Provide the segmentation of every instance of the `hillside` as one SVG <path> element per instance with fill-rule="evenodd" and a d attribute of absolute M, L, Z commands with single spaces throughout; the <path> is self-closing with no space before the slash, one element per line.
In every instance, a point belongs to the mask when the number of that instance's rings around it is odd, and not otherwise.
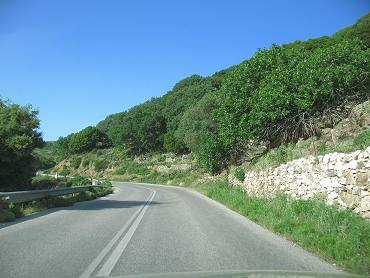
<path fill-rule="evenodd" d="M 216 73 L 208 77 L 193 75 L 179 82 L 168 92 L 161 97 L 152 99 L 123 112 L 111 115 L 99 123 L 93 132 L 103 138 L 97 144 L 87 141 L 96 140 L 83 134 L 86 130 L 59 139 L 53 148 L 60 158 L 97 149 L 102 149 L 112 146 L 121 149 L 130 156 L 170 152 L 179 155 L 191 153 L 199 166 L 212 174 L 216 174 L 231 165 L 238 164 L 254 159 L 253 150 L 257 148 L 267 150 L 314 136 L 320 136 L 321 130 L 332 127 L 348 115 L 351 108 L 369 98 L 370 51 L 368 47 L 369 30 L 369 13 L 355 24 L 337 32 L 333 36 L 294 42 L 280 46 L 274 45 L 268 49 L 258 50 L 252 58 L 232 67 Z"/>

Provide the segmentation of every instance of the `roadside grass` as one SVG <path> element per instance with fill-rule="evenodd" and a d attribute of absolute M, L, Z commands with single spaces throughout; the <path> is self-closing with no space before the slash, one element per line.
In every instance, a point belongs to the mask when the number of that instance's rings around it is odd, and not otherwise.
<path fill-rule="evenodd" d="M 284 195 L 279 195 L 274 198 L 259 198 L 248 196 L 239 188 L 232 187 L 227 182 L 222 181 L 202 184 L 197 187 L 208 196 L 267 228 L 295 242 L 306 249 L 318 255 L 329 262 L 334 263 L 345 270 L 353 273 L 362 274 L 370 274 L 370 223 L 348 210 L 340 210 L 334 206 L 329 206 L 320 200 L 295 200 L 287 199 Z"/>

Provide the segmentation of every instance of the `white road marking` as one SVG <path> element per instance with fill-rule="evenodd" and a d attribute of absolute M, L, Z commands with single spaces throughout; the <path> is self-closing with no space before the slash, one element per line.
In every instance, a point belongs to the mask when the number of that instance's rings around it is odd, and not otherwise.
<path fill-rule="evenodd" d="M 85 270 L 79 277 L 80 278 L 88 278 L 94 272 L 97 267 L 102 261 L 122 235 L 131 224 L 133 221 L 148 203 L 148 202 L 152 200 L 152 196 L 156 192 L 151 190 L 152 191 L 148 198 L 146 199 L 144 204 L 137 210 L 125 224 L 117 233 L 112 239 L 99 254 Z"/>
<path fill-rule="evenodd" d="M 105 277 L 109 276 L 125 249 L 130 241 L 141 221 L 145 213 L 153 199 L 156 193 L 154 190 L 153 193 L 150 199 L 145 205 L 145 206 L 140 213 L 125 235 L 113 251 L 110 256 L 102 267 L 98 273 L 96 277 Z"/>

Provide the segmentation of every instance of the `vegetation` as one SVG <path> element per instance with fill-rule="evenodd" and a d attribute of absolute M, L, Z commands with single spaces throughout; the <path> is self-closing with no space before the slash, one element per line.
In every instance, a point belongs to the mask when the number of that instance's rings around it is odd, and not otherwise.
<path fill-rule="evenodd" d="M 177 83 L 172 90 L 161 97 L 152 99 L 126 111 L 109 116 L 97 125 L 97 129 L 107 136 L 115 147 L 123 148 L 131 155 L 139 155 L 156 152 L 171 152 L 177 154 L 193 153 L 198 160 L 198 164 L 213 174 L 220 172 L 227 166 L 240 161 L 246 151 L 249 140 L 268 142 L 270 149 L 286 144 L 296 143 L 298 139 L 319 135 L 320 128 L 333 125 L 348 112 L 347 107 L 368 99 L 370 65 L 369 34 L 369 15 L 366 15 L 355 24 L 333 35 L 305 41 L 296 41 L 282 46 L 274 45 L 270 48 L 258 50 L 253 57 L 237 65 L 208 77 L 193 75 Z M 85 146 L 76 134 L 59 139 L 57 143 L 70 149 L 69 153 L 83 152 L 95 147 Z M 69 137 L 74 137 L 78 147 L 74 147 L 73 140 Z"/>
<path fill-rule="evenodd" d="M 270 199 L 247 196 L 241 189 L 229 186 L 226 182 L 221 181 L 202 185 L 201 190 L 206 193 L 209 197 L 222 203 L 252 220 L 277 233 L 295 242 L 325 259 L 334 263 L 346 270 L 354 273 L 363 274 L 369 274 L 370 268 L 370 223 L 348 210 L 342 211 L 333 206 L 327 206 L 322 200 L 291 200 L 282 195 Z"/>
<path fill-rule="evenodd" d="M 245 178 L 245 167 L 241 165 L 236 168 L 235 167 L 234 174 L 235 178 L 241 182 L 243 182 Z"/>
<path fill-rule="evenodd" d="M 90 126 L 76 133 L 71 134 L 66 137 L 60 137 L 56 143 L 55 152 L 63 157 L 67 155 L 83 153 L 91 151 L 95 149 L 101 149 L 108 148 L 112 146 L 112 142 L 111 141 L 106 134 L 97 128 Z"/>
<path fill-rule="evenodd" d="M 278 147 L 267 152 L 256 159 L 248 166 L 248 169 L 253 170 L 262 170 L 270 167 L 274 168 L 289 161 L 312 155 L 313 156 L 323 155 L 329 153 L 337 152 L 344 153 L 348 153 L 360 149 L 364 149 L 370 145 L 370 128 L 361 132 L 354 137 L 355 138 L 336 143 L 332 143 L 326 142 L 315 137 L 312 137 L 306 140 L 299 140 L 295 143 L 289 143 Z"/>
<path fill-rule="evenodd" d="M 35 174 L 37 162 L 31 152 L 36 148 L 42 146 L 43 142 L 40 134 L 37 130 L 39 126 L 38 111 L 31 106 L 22 106 L 5 101 L 0 99 L 0 191 L 5 191 L 20 190 L 28 188 L 30 184 L 32 176 Z"/>

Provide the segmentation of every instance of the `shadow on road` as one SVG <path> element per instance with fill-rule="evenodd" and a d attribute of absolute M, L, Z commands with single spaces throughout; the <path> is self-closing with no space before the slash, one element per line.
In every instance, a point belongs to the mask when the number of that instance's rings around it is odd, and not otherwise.
<path fill-rule="evenodd" d="M 61 207 L 48 209 L 44 211 L 37 212 L 33 214 L 19 218 L 12 222 L 0 223 L 0 229 L 21 223 L 27 221 L 45 216 L 60 211 L 86 210 L 87 211 L 113 209 L 117 209 L 137 207 L 143 206 L 147 202 L 144 200 L 139 201 L 135 200 L 124 200 L 126 201 L 103 199 L 96 199 L 94 200 L 78 202 L 71 206 L 65 207 Z M 162 202 L 152 201 L 148 206 L 154 206 L 164 204 L 166 204 Z"/>
<path fill-rule="evenodd" d="M 115 200 L 104 200 L 99 199 L 91 201 L 75 203 L 73 206 L 64 208 L 64 209 L 69 210 L 99 210 L 121 208 L 128 208 L 142 206 L 146 203 L 145 201 L 127 200 L 123 201 Z M 147 205 L 152 206 L 163 204 L 162 202 L 153 201 Z"/>

